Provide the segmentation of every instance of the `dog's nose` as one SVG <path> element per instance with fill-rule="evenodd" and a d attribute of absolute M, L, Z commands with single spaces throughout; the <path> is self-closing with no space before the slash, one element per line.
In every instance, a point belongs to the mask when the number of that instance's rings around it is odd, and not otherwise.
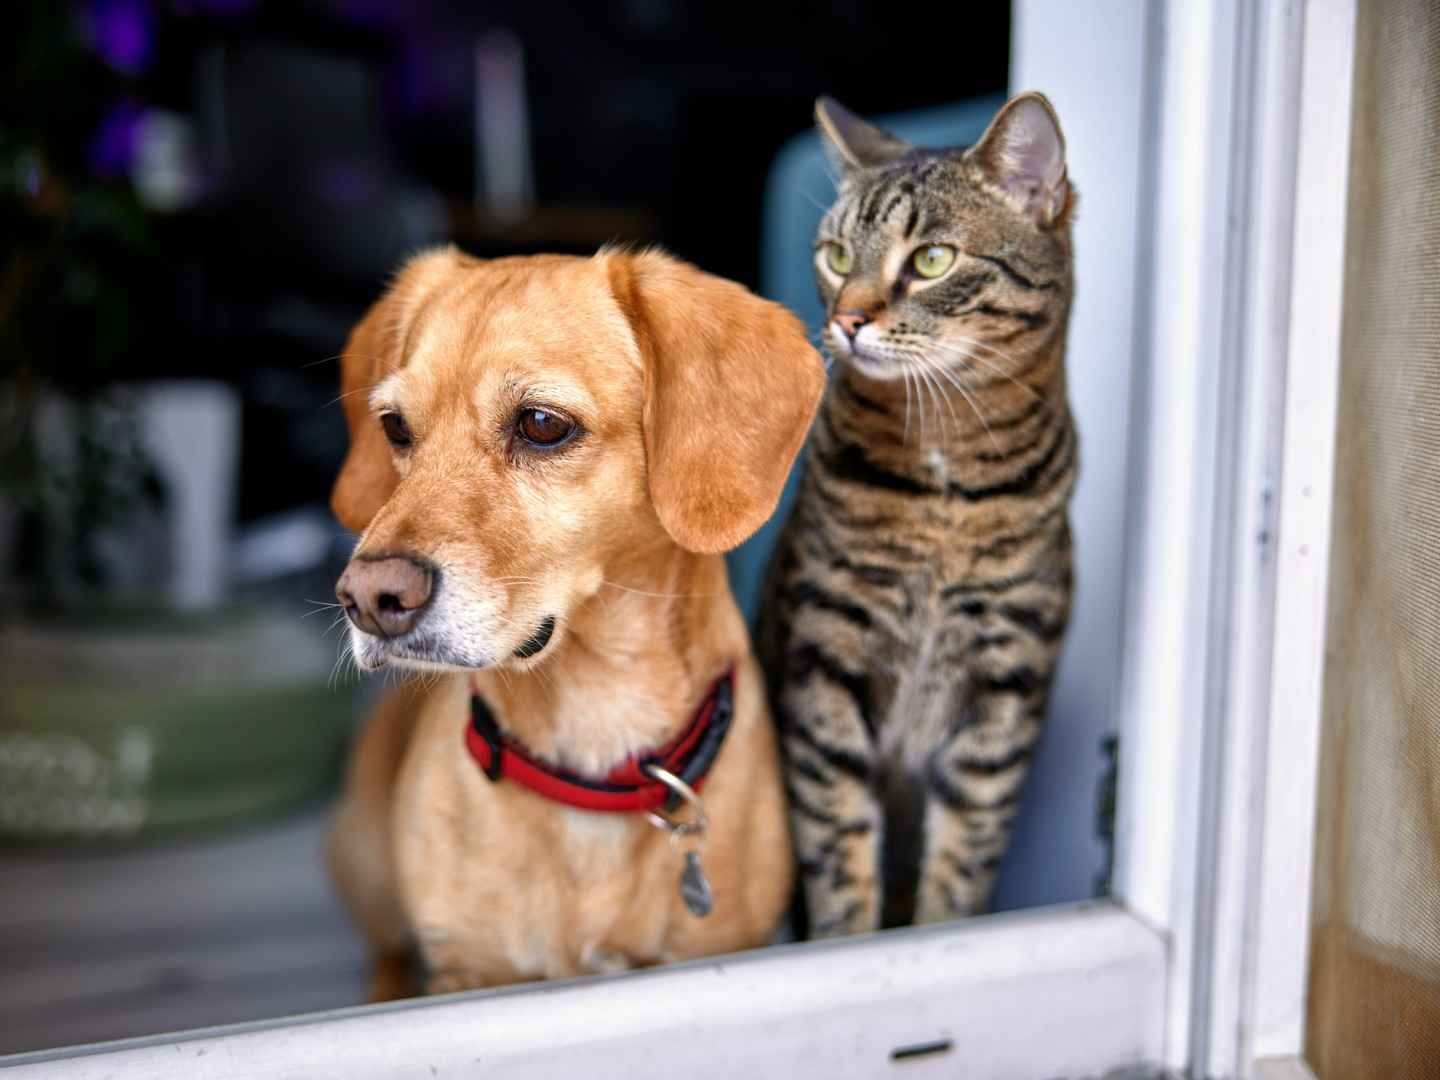
<path fill-rule="evenodd" d="M 831 320 L 838 325 L 847 338 L 853 340 L 859 329 L 870 320 L 865 313 L 850 311 L 835 312 Z"/>
<path fill-rule="evenodd" d="M 391 638 L 404 634 L 414 627 L 433 595 L 435 576 L 434 568 L 424 560 L 405 556 L 387 556 L 376 558 L 359 557 L 352 559 L 336 585 L 336 595 L 350 621 L 364 632 L 384 638 Z"/>

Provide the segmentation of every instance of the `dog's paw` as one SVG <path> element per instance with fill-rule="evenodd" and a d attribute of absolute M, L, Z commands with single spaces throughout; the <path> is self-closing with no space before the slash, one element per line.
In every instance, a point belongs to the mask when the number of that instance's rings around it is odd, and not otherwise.
<path fill-rule="evenodd" d="M 582 949 L 579 960 L 582 971 L 588 974 L 614 974 L 630 970 L 637 965 L 624 953 L 591 944 Z"/>
<path fill-rule="evenodd" d="M 483 979 L 471 973 L 460 971 L 451 970 L 434 972 L 427 978 L 425 990 L 428 995 L 442 994 L 483 988 L 486 984 Z"/>
<path fill-rule="evenodd" d="M 419 989 L 413 968 L 411 955 L 407 952 L 381 954 L 376 957 L 369 986 L 368 999 L 369 1003 L 382 1003 L 415 996 Z"/>

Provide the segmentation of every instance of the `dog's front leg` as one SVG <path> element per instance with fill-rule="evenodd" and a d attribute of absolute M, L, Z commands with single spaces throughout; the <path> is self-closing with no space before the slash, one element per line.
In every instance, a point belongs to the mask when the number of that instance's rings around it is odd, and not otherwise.
<path fill-rule="evenodd" d="M 439 994 L 484 988 L 488 984 L 484 978 L 473 972 L 456 969 L 433 971 L 426 980 L 425 989 L 426 994 Z"/>
<path fill-rule="evenodd" d="M 416 996 L 419 992 L 412 953 L 407 950 L 399 952 L 376 952 L 374 959 L 368 995 L 369 1003 L 382 1003 Z"/>

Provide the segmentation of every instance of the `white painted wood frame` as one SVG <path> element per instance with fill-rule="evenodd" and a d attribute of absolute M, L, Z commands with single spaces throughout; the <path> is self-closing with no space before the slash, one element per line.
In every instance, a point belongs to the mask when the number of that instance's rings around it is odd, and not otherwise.
<path fill-rule="evenodd" d="M 1165 1062 L 1206 1078 L 1302 1076 L 1304 998 L 1338 366 L 1354 15 L 1354 0 L 1256 4 L 1220 0 L 1210 4 L 1171 3 L 1163 11 L 1154 223 L 1157 237 L 1150 297 L 1148 386 L 1137 457 L 1135 583 L 1126 623 L 1116 896 L 1166 934 L 1171 947 Z"/>
<path fill-rule="evenodd" d="M 1108 165 L 1135 180 L 1118 186 L 1133 206 L 1106 205 L 1103 183 L 1084 190 L 1123 269 L 1108 324 L 1120 362 L 1131 366 L 1130 493 L 1124 559 L 1130 571 L 1116 719 L 1122 737 L 1114 903 L 1046 909 L 836 943 L 800 945 L 632 975 L 486 992 L 8 1059 L 8 1077 L 310 1077 L 551 1076 L 576 1067 L 593 1076 L 877 1075 L 906 1071 L 988 1078 L 1096 1075 L 1114 1067 L 1159 1061 L 1206 1076 L 1301 1080 L 1305 964 L 1341 298 L 1354 0 L 1273 3 L 1113 0 L 1098 17 L 1066 0 L 1016 0 L 1014 84 L 1050 91 L 1076 132 L 1126 110 L 1107 96 L 1135 92 L 1106 71 L 1144 71 L 1141 134 Z"/>
<path fill-rule="evenodd" d="M 918 928 L 833 944 L 785 946 L 714 962 L 677 965 L 637 974 L 354 1009 L 289 1021 L 138 1040 L 77 1057 L 24 1055 L 5 1080 L 138 1080 L 170 1075 L 199 1080 L 269 1077 L 381 1080 L 462 1076 L 545 1077 L 576 1075 L 591 1077 L 879 1076 L 903 1062 L 907 1076 L 974 1076 L 998 1080 L 1095 1075 L 1113 1062 L 1152 1061 L 1159 1052 L 1165 952 L 1159 937 L 1110 904 L 1071 910 L 1042 909 L 980 920 L 964 930 Z"/>

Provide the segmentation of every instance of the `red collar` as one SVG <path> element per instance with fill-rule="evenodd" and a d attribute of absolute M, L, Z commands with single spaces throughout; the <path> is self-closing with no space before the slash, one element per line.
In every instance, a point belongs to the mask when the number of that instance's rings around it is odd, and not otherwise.
<path fill-rule="evenodd" d="M 494 716 L 478 694 L 471 693 L 471 722 L 466 728 L 466 746 L 491 782 L 508 779 L 554 801 L 589 811 L 628 812 L 673 809 L 676 797 L 667 785 L 649 775 L 648 766 L 660 766 L 698 790 L 714 761 L 730 725 L 733 709 L 733 667 L 715 681 L 687 729 L 669 746 L 625 760 L 600 780 L 584 778 L 539 760 L 499 728 Z"/>

